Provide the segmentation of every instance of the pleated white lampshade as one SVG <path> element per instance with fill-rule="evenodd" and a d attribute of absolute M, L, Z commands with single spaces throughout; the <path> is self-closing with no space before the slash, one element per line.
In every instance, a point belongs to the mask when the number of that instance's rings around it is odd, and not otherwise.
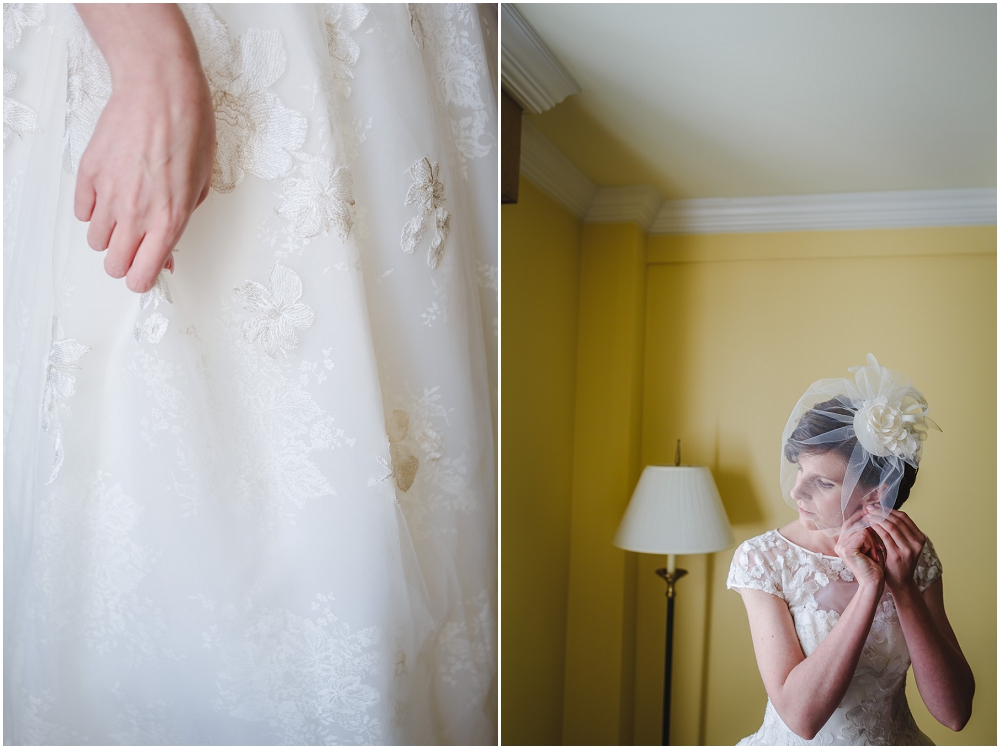
<path fill-rule="evenodd" d="M 654 554 L 683 554 L 710 553 L 722 550 L 734 544 L 734 537 L 723 505 L 709 468 L 702 466 L 646 466 L 615 536 L 614 544 L 626 550 Z"/>

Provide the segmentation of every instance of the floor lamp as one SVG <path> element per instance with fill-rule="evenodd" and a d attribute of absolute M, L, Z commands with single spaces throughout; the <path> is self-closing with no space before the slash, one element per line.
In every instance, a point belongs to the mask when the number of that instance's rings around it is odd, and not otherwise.
<path fill-rule="evenodd" d="M 706 466 L 646 466 L 615 536 L 614 545 L 626 550 L 643 553 L 667 555 L 667 568 L 655 571 L 667 584 L 667 618 L 662 735 L 662 745 L 669 745 L 672 652 L 675 588 L 676 581 L 686 574 L 686 570 L 676 568 L 676 554 L 712 553 L 733 546 L 734 538 L 724 508 L 710 471 Z"/>

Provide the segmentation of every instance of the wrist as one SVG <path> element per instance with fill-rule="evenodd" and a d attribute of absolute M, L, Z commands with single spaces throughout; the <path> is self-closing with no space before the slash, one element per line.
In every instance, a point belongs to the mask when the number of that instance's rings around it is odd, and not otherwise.
<path fill-rule="evenodd" d="M 885 589 L 885 580 L 880 578 L 879 579 L 864 577 L 856 577 L 859 587 L 858 594 L 864 596 L 869 596 L 876 599 L 880 599 Z"/>
<path fill-rule="evenodd" d="M 910 577 L 903 585 L 890 586 L 890 591 L 897 602 L 904 604 L 910 601 L 921 599 L 922 595 L 915 581 Z"/>
<path fill-rule="evenodd" d="M 121 5 L 79 4 L 77 10 L 107 63 L 114 88 L 136 84 L 177 80 L 189 84 L 185 77 L 196 73 L 202 76 L 197 47 L 190 29 L 179 8 L 172 4 L 125 4 Z"/>

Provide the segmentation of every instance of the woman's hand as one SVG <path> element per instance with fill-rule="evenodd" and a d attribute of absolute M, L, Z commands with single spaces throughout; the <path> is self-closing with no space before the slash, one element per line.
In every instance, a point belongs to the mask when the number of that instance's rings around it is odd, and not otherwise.
<path fill-rule="evenodd" d="M 78 10 L 109 65 L 114 89 L 79 165 L 74 212 L 80 221 L 89 221 L 88 244 L 97 251 L 108 250 L 104 265 L 113 278 L 125 277 L 131 291 L 142 292 L 151 288 L 162 268 L 171 266 L 170 254 L 183 232 L 194 209 L 207 197 L 210 188 L 215 148 L 215 119 L 211 95 L 191 32 L 177 6 L 169 5 L 78 6 Z"/>
<path fill-rule="evenodd" d="M 885 519 L 872 525 L 872 529 L 877 533 L 885 548 L 885 579 L 890 591 L 896 594 L 905 587 L 916 585 L 913 576 L 921 554 L 926 538 L 911 519 L 904 512 L 893 510 Z"/>
<path fill-rule="evenodd" d="M 838 555 L 848 567 L 861 587 L 872 587 L 876 589 L 880 598 L 884 587 L 885 579 L 886 552 L 882 540 L 869 527 L 863 530 L 843 533 L 839 536 L 835 549 Z"/>

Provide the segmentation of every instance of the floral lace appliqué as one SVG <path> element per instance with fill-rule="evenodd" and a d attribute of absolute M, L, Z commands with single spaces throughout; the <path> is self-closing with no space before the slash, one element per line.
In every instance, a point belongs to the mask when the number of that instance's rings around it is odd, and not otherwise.
<path fill-rule="evenodd" d="M 301 113 L 287 108 L 269 88 L 283 75 L 286 65 L 286 55 L 281 34 L 276 30 L 248 29 L 235 40 L 230 40 L 227 25 L 209 5 L 194 5 L 183 8 L 197 43 L 210 88 L 216 116 L 217 150 L 211 186 L 220 193 L 231 193 L 242 180 L 245 172 L 267 180 L 283 177 L 291 171 L 294 165 L 292 154 L 300 149 L 306 137 L 307 120 Z"/>
<path fill-rule="evenodd" d="M 463 690 L 470 707 L 483 703 L 488 689 L 493 658 L 488 645 L 493 639 L 495 617 L 486 590 L 481 590 L 478 594 L 466 599 L 463 605 L 455 608 L 455 617 L 444 625 L 438 639 L 444 655 L 439 664 L 439 672 L 445 683 Z"/>
<path fill-rule="evenodd" d="M 769 701 L 761 730 L 739 743 L 745 745 L 813 745 L 821 743 L 862 744 L 903 744 L 926 743 L 906 704 L 905 679 L 910 660 L 892 595 L 886 593 L 877 608 L 853 678 L 843 699 L 819 734 L 810 742 L 796 736 L 781 720 Z M 734 557 L 727 584 L 730 588 L 752 588 L 772 593 L 787 604 L 802 651 L 808 658 L 836 626 L 843 611 L 857 592 L 857 584 L 842 560 L 814 552 L 791 543 L 776 531 L 770 531 L 741 544 Z M 933 577 L 940 565 L 929 541 L 925 546 L 914 575 L 918 582 Z"/>
<path fill-rule="evenodd" d="M 38 3 L 5 3 L 3 7 L 3 25 L 4 47 L 8 49 L 16 48 L 20 44 L 23 28 L 39 25 L 44 19 L 45 11 L 44 4 Z"/>
<path fill-rule="evenodd" d="M 294 233 L 300 238 L 310 238 L 333 229 L 343 242 L 347 241 L 354 223 L 354 212 L 353 177 L 348 167 L 335 167 L 331 159 L 322 157 L 315 159 L 306 157 L 301 166 L 301 177 L 290 177 L 282 183 L 283 201 L 277 211 L 278 215 L 291 222 Z"/>
<path fill-rule="evenodd" d="M 158 312 L 154 312 L 142 322 L 137 322 L 133 332 L 133 336 L 137 343 L 144 341 L 155 344 L 160 342 L 167 330 L 169 325 L 168 319 Z"/>
<path fill-rule="evenodd" d="M 921 555 L 914 573 L 914 578 L 917 583 L 922 592 L 942 576 L 942 566 L 940 560 L 932 543 L 927 539 L 921 552 Z"/>
<path fill-rule="evenodd" d="M 276 263 L 270 272 L 267 289 L 258 282 L 249 280 L 242 286 L 233 290 L 245 309 L 255 315 L 243 323 L 242 330 L 245 339 L 249 344 L 259 339 L 266 354 L 277 359 L 279 352 L 285 354 L 298 346 L 298 340 L 293 329 L 311 327 L 316 315 L 309 306 L 296 302 L 302 297 L 302 285 L 300 277 L 293 271 Z"/>
<path fill-rule="evenodd" d="M 391 466 L 398 488 L 405 493 L 412 485 L 420 465 L 419 459 L 414 455 L 408 442 L 409 430 L 409 415 L 404 409 L 394 409 L 388 417 L 386 427 L 390 445 Z"/>
<path fill-rule="evenodd" d="M 495 143 L 495 138 L 487 129 L 489 118 L 487 107 L 480 90 L 480 80 L 489 74 L 482 46 L 473 42 L 469 31 L 475 24 L 471 7 L 455 4 L 409 4 L 412 32 L 417 45 L 431 56 L 443 100 L 449 107 L 451 129 L 460 157 L 463 169 L 467 159 L 481 158 L 489 154 Z"/>
<path fill-rule="evenodd" d="M 363 4 L 325 4 L 322 11 L 327 43 L 332 66 L 331 71 L 334 89 L 344 98 L 348 98 L 351 93 L 350 79 L 354 77 L 353 69 L 360 57 L 360 46 L 350 37 L 351 33 L 357 30 L 368 15 L 368 10 Z"/>
<path fill-rule="evenodd" d="M 162 620 L 149 599 L 138 595 L 139 586 L 152 570 L 157 558 L 154 550 L 137 542 L 134 536 L 144 509 L 104 472 L 98 472 L 85 485 L 85 491 L 56 491 L 45 499 L 40 509 L 39 534 L 40 556 L 45 562 L 37 582 L 47 601 L 47 616 L 58 639 L 83 637 L 89 647 L 100 653 L 119 648 L 124 649 L 130 662 L 137 664 L 154 653 L 152 638 L 162 628 Z"/>
<path fill-rule="evenodd" d="M 381 730 L 377 720 L 367 714 L 368 709 L 381 701 L 378 690 L 365 682 L 368 676 L 379 672 L 378 654 L 371 648 L 379 641 L 378 629 L 370 627 L 354 632 L 331 611 L 332 596 L 320 595 L 312 603 L 317 618 L 308 618 L 281 609 L 265 609 L 246 627 L 244 636 L 223 655 L 224 668 L 219 674 L 219 707 L 234 717 L 249 721 L 265 721 L 278 732 L 282 743 L 294 745 L 359 744 L 381 744 Z"/>
<path fill-rule="evenodd" d="M 435 233 L 428 252 L 427 261 L 430 268 L 437 269 L 443 254 L 444 245 L 449 229 L 450 213 L 443 207 L 444 197 L 444 184 L 438 180 L 439 166 L 436 162 L 432 164 L 429 158 L 425 157 L 410 166 L 409 174 L 414 181 L 408 190 L 404 205 L 417 205 L 418 213 L 404 227 L 401 238 L 402 249 L 407 253 L 413 253 L 417 244 L 422 240 L 426 229 L 425 218 L 433 216 Z"/>
<path fill-rule="evenodd" d="M 4 93 L 3 106 L 3 148 L 5 149 L 12 136 L 20 137 L 22 134 L 38 132 L 37 123 L 37 116 L 33 110 L 9 96 L 17 84 L 18 74 L 11 68 L 3 66 L 3 89 Z"/>
<path fill-rule="evenodd" d="M 241 515 L 257 519 L 263 536 L 271 535 L 279 520 L 294 523 L 294 508 L 303 508 L 305 502 L 337 494 L 311 456 L 313 452 L 333 448 L 353 447 L 357 441 L 335 426 L 334 418 L 322 409 L 304 387 L 290 358 L 262 357 L 243 332 L 244 326 L 232 306 L 225 306 L 223 316 L 227 341 L 235 366 L 232 395 L 235 399 L 233 407 L 239 416 L 236 473 L 235 509 Z"/>
<path fill-rule="evenodd" d="M 76 393 L 76 380 L 70 371 L 81 369 L 77 362 L 92 349 L 73 339 L 52 341 L 49 355 L 42 407 L 42 427 L 45 432 L 52 434 L 55 442 L 54 464 L 47 485 L 54 482 L 62 466 L 64 458 L 58 409 L 64 402 Z"/>
<path fill-rule="evenodd" d="M 111 76 L 107 64 L 76 11 L 72 9 L 69 13 L 68 38 L 68 67 L 65 145 L 73 174 L 77 175 L 80 160 L 96 127 L 99 118 L 112 93 Z"/>
<path fill-rule="evenodd" d="M 161 271 L 156 280 L 153 287 L 140 295 L 139 304 L 141 310 L 145 310 L 151 306 L 154 310 L 159 307 L 160 303 L 169 304 L 173 303 L 167 282 L 165 272 Z"/>
<path fill-rule="evenodd" d="M 3 72 L 3 89 L 4 97 L 3 120 L 3 146 L 5 150 L 12 136 L 38 132 L 36 113 L 28 107 L 9 96 L 17 85 L 19 75 L 15 70 L 4 65 Z M 22 29 L 40 24 L 44 18 L 45 10 L 43 4 L 12 4 L 4 4 L 3 16 L 4 36 L 4 48 L 9 49 L 16 48 L 21 43 Z"/>
<path fill-rule="evenodd" d="M 469 488 L 465 454 L 450 454 L 446 444 L 445 434 L 448 428 L 448 410 L 442 403 L 442 395 L 440 387 L 425 388 L 417 397 L 408 391 L 404 399 L 388 398 L 394 406 L 387 424 L 394 474 L 401 464 L 412 469 L 397 477 L 397 486 L 401 480 L 410 482 L 400 503 L 414 534 L 423 538 L 443 532 L 435 522 L 435 514 L 441 511 L 456 512 L 471 512 L 475 506 L 475 498 Z"/>

